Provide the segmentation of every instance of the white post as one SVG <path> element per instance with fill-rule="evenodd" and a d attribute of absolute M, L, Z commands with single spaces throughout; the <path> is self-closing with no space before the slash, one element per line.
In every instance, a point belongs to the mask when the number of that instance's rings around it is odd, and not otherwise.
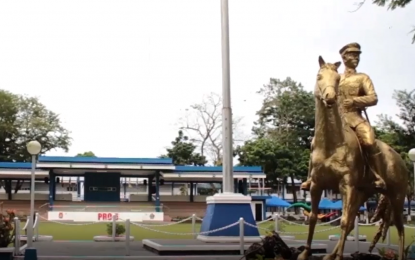
<path fill-rule="evenodd" d="M 222 135 L 223 159 L 222 163 L 223 167 L 223 193 L 234 193 L 233 181 L 233 149 L 232 126 L 231 92 L 230 81 L 230 68 L 229 45 L 229 23 L 228 0 L 221 0 L 221 22 L 222 54 L 222 100 L 223 104 L 222 111 Z"/>
<path fill-rule="evenodd" d="M 128 218 L 125 223 L 125 228 L 126 230 L 125 235 L 126 241 L 125 239 L 126 243 L 126 256 L 129 256 L 130 254 L 130 221 Z"/>
<path fill-rule="evenodd" d="M 30 215 L 28 220 L 27 235 L 27 247 L 32 249 L 33 245 L 33 236 L 34 232 L 33 227 L 34 221 L 33 223 L 34 217 L 34 209 L 35 189 L 35 179 L 36 159 L 36 155 L 32 155 L 31 175 L 31 179 L 30 198 Z"/>
<path fill-rule="evenodd" d="M 19 217 L 15 217 L 14 219 L 15 229 L 15 233 L 14 250 L 14 254 L 15 256 L 20 255 L 20 243 L 21 237 L 20 232 L 21 234 L 20 222 L 18 218 Z"/>
<path fill-rule="evenodd" d="M 192 216 L 192 231 L 194 239 L 198 238 L 197 237 L 196 230 L 196 216 L 194 213 Z"/>
<path fill-rule="evenodd" d="M 39 233 L 39 225 L 40 223 L 39 214 L 40 213 L 36 212 L 35 217 L 35 231 L 34 233 L 35 241 L 38 241 Z"/>
<path fill-rule="evenodd" d="M 243 249 L 245 249 L 244 244 L 244 227 L 245 223 L 243 218 L 240 218 L 239 221 L 239 225 L 240 231 L 239 229 L 240 241 L 240 254 L 243 255 L 244 255 L 245 250 Z"/>
<path fill-rule="evenodd" d="M 360 251 L 359 248 L 359 225 L 358 225 L 359 223 L 359 219 L 356 215 L 355 222 L 355 227 L 354 232 L 355 230 L 354 234 L 355 248 L 356 248 L 355 251 Z"/>
<path fill-rule="evenodd" d="M 274 231 L 278 233 L 279 228 L 278 225 L 279 225 L 278 221 L 279 215 L 276 213 L 274 213 Z"/>
<path fill-rule="evenodd" d="M 112 219 L 112 241 L 115 242 L 116 230 L 116 220 L 114 216 Z"/>

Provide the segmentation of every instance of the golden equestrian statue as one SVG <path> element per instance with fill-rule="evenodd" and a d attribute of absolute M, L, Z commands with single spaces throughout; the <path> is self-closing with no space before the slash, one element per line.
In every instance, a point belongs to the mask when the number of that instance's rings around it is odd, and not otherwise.
<path fill-rule="evenodd" d="M 341 114 L 346 122 L 354 131 L 366 156 L 375 178 L 374 186 L 381 191 L 386 189 L 386 183 L 378 173 L 381 171 L 382 161 L 381 153 L 378 148 L 373 129 L 367 119 L 363 118 L 362 112 L 366 113 L 366 108 L 377 104 L 378 100 L 373 83 L 367 74 L 355 72 L 359 64 L 361 51 L 361 46 L 357 43 L 352 43 L 345 46 L 339 51 L 345 66 L 345 72 L 341 75 L 339 87 L 339 93 L 342 98 Z M 309 190 L 311 182 L 309 178 L 301 187 L 304 190 Z"/>
<path fill-rule="evenodd" d="M 319 203 L 324 189 L 338 191 L 342 194 L 343 205 L 341 221 L 341 235 L 337 244 L 331 253 L 325 257 L 326 260 L 331 259 L 342 260 L 347 235 L 354 229 L 354 222 L 360 207 L 368 198 L 381 191 L 383 195 L 382 207 L 379 206 L 375 217 L 389 223 L 386 227 L 387 228 L 392 220 L 398 230 L 399 242 L 399 260 L 404 259 L 404 240 L 403 207 L 408 185 L 408 171 L 404 162 L 400 156 L 386 144 L 377 140 L 373 141 L 377 151 L 374 155 L 378 158 L 376 173 L 367 164 L 366 147 L 361 146 L 363 130 L 356 130 L 360 122 L 365 122 L 357 112 L 351 116 L 345 114 L 364 103 L 357 95 L 365 91 L 369 92 L 368 85 L 373 90 L 373 85 L 367 83 L 370 81 L 368 76 L 363 74 L 353 74 L 349 64 L 356 68 L 359 59 L 360 49 L 354 51 L 352 55 L 346 55 L 352 48 L 347 47 L 342 49 L 342 55 L 347 65 L 345 76 L 340 76 L 337 70 L 342 63 L 338 62 L 333 64 L 327 63 L 319 56 L 319 62 L 320 68 L 317 75 L 317 80 L 315 88 L 316 105 L 315 124 L 315 134 L 310 162 L 310 180 L 311 210 L 307 243 L 304 251 L 298 256 L 298 260 L 307 260 L 309 256 L 317 219 Z M 386 188 L 373 185 L 379 178 L 386 184 Z M 348 85 L 347 91 L 340 89 L 339 83 Z M 366 188 L 362 189 L 362 183 L 369 183 Z M 381 231 L 386 234 L 386 229 Z M 347 46 L 359 46 L 353 44 Z"/>

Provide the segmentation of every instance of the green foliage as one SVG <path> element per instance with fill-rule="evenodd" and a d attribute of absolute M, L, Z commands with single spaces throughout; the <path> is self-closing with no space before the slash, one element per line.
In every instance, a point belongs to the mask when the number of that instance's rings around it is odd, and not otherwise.
<path fill-rule="evenodd" d="M 171 141 L 172 147 L 167 149 L 167 155 L 159 156 L 162 158 L 172 158 L 174 165 L 187 165 L 202 166 L 207 163 L 205 156 L 200 155 L 200 154 L 195 152 L 197 147 L 193 143 L 188 140 L 188 137 L 183 134 L 183 131 L 179 130 L 178 135 L 172 143 Z"/>
<path fill-rule="evenodd" d="M 70 145 L 69 131 L 63 127 L 57 114 L 49 110 L 35 97 L 28 97 L 14 94 L 0 89 L 0 161 L 7 162 L 31 162 L 31 157 L 26 148 L 26 144 L 32 140 L 37 140 L 42 146 L 41 155 L 53 149 L 62 149 L 67 152 Z M 2 180 L 2 186 L 5 187 L 7 193 L 11 195 L 11 184 L 6 180 Z M 23 181 L 19 180 L 16 185 L 15 189 L 15 193 L 21 188 Z"/>
<path fill-rule="evenodd" d="M 313 94 L 305 90 L 303 86 L 290 78 L 283 80 L 271 78 L 270 83 L 262 87 L 257 93 L 263 95 L 264 99 L 261 109 L 257 112 L 258 120 L 255 124 L 253 131 L 255 139 L 248 141 L 242 146 L 237 147 L 235 152 L 239 157 L 240 165 L 258 165 L 263 167 L 264 171 L 267 175 L 267 183 L 274 187 L 278 184 L 277 178 L 281 179 L 288 176 L 293 180 L 296 177 L 305 179 L 308 173 L 309 151 L 314 133 L 315 100 Z M 293 200 L 297 200 L 295 192 Z"/>
<path fill-rule="evenodd" d="M 116 224 L 115 231 L 115 235 L 118 236 L 123 235 L 125 232 L 126 231 L 124 225 L 117 223 Z M 113 224 L 112 222 L 110 223 L 108 223 L 106 227 L 107 234 L 110 236 L 112 236 L 112 232 Z"/>
<path fill-rule="evenodd" d="M 386 115 L 380 115 L 376 127 L 377 138 L 385 142 L 398 152 L 406 162 L 411 175 L 413 172 L 413 163 L 409 159 L 407 154 L 409 150 L 415 147 L 415 90 L 410 91 L 404 90 L 396 90 L 394 93 L 393 98 L 401 111 L 396 115 L 401 122 L 402 123 L 397 123 L 390 117 Z"/>
<path fill-rule="evenodd" d="M 79 153 L 75 156 L 80 157 L 96 157 L 96 156 L 92 151 L 88 151 L 83 153 Z"/>
<path fill-rule="evenodd" d="M 312 92 L 305 91 L 302 85 L 288 77 L 284 80 L 271 78 L 268 85 L 263 86 L 258 93 L 263 95 L 264 99 L 262 107 L 257 113 L 259 117 L 253 129 L 254 134 L 259 137 L 269 136 L 285 143 L 305 148 L 310 148 L 311 143 L 311 139 L 314 135 L 315 115 L 315 100 Z"/>
<path fill-rule="evenodd" d="M 387 5 L 389 10 L 394 10 L 399 7 L 402 8 L 406 7 L 412 0 L 372 0 L 373 4 L 375 4 L 379 6 L 383 7 Z"/>
<path fill-rule="evenodd" d="M 16 231 L 14 225 L 15 212 L 11 210 L 7 210 L 5 215 L 0 213 L 0 247 L 8 247 L 8 245 L 14 242 L 15 234 Z"/>
<path fill-rule="evenodd" d="M 37 98 L 31 97 L 27 97 L 13 94 L 0 89 L 0 161 L 14 162 L 23 162 L 30 161 L 31 157 L 26 150 L 26 143 L 32 140 L 36 140 L 40 142 L 42 146 L 41 154 L 54 149 L 61 149 L 68 151 L 70 141 L 69 132 L 62 126 L 58 115 L 46 108 Z"/>

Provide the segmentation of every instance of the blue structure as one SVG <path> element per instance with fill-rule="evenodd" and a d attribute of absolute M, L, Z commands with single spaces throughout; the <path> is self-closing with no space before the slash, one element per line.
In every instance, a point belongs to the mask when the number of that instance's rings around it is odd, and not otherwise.
<path fill-rule="evenodd" d="M 322 198 L 324 199 L 321 199 L 319 205 L 319 209 L 335 209 L 334 203 L 330 200 L 326 198 Z"/>
<path fill-rule="evenodd" d="M 290 207 L 291 205 L 291 204 L 283 200 L 276 196 L 272 196 L 271 198 L 266 200 L 266 206 L 269 207 Z"/>
<path fill-rule="evenodd" d="M 332 209 L 342 210 L 343 206 L 342 200 L 337 200 L 339 201 L 334 202 L 332 206 L 334 208 Z M 365 207 L 361 206 L 359 209 L 359 211 L 365 211 L 366 209 Z"/>
<path fill-rule="evenodd" d="M 52 210 L 56 196 L 56 186 L 59 181 L 59 177 L 67 176 L 78 177 L 78 193 L 81 189 L 79 177 L 84 176 L 84 200 L 92 202 L 101 201 L 120 201 L 120 178 L 147 178 L 147 183 L 152 187 L 148 189 L 148 201 L 155 201 L 156 210 L 160 210 L 160 186 L 164 181 L 175 182 L 190 182 L 190 197 L 189 202 L 193 202 L 193 187 L 198 183 L 222 183 L 222 167 L 186 166 L 174 166 L 171 159 L 132 158 L 71 157 L 39 156 L 35 177 L 44 181 L 49 184 L 49 210 Z M 266 178 L 260 167 L 234 167 L 234 193 L 231 201 L 223 200 L 221 194 L 217 194 L 206 199 L 207 209 L 201 229 L 201 233 L 223 227 L 238 221 L 241 217 L 251 224 L 256 225 L 256 218 L 265 219 L 265 201 L 270 197 L 264 196 L 259 196 L 252 198 L 248 195 L 248 178 Z M 9 178 L 29 179 L 31 163 L 0 163 L 0 169 L 7 170 Z M 239 227 L 235 226 L 231 228 L 205 234 L 198 238 L 208 240 L 217 240 L 217 237 L 223 237 L 239 239 Z M 246 241 L 251 237 L 259 241 L 259 233 L 257 228 L 245 226 Z"/>
<path fill-rule="evenodd" d="M 40 156 L 38 162 L 35 176 L 37 180 L 43 180 L 49 184 L 49 200 L 50 210 L 53 210 L 53 206 L 56 196 L 56 187 L 59 177 L 69 176 L 78 178 L 77 183 L 78 187 L 77 191 L 79 196 L 81 189 L 80 175 L 84 177 L 84 201 L 120 201 L 119 193 L 120 189 L 120 178 L 147 178 L 147 182 L 152 188 L 148 190 L 148 201 L 155 201 L 155 205 L 158 209 L 160 205 L 160 198 L 159 193 L 160 183 L 166 181 L 173 182 L 186 182 L 190 183 L 190 202 L 192 202 L 194 197 L 193 188 L 197 183 L 220 183 L 222 180 L 222 167 L 175 166 L 169 158 L 165 159 L 153 158 L 111 158 L 89 157 L 70 157 Z M 265 174 L 262 172 L 260 167 L 234 167 L 235 187 L 235 192 L 247 195 L 247 178 L 265 178 Z M 4 179 L 14 180 L 21 179 L 30 180 L 30 175 L 31 163 L 16 163 L 2 162 L 0 165 L 0 173 Z"/>

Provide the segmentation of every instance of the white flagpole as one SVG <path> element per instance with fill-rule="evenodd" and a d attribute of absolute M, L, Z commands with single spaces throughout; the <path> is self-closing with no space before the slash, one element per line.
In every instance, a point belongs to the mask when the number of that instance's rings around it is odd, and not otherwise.
<path fill-rule="evenodd" d="M 221 13 L 222 59 L 222 97 L 223 101 L 222 116 L 222 132 L 223 154 L 222 164 L 223 166 L 223 193 L 234 193 L 233 168 L 233 150 L 232 127 L 232 112 L 231 105 L 230 82 L 230 69 L 229 46 L 229 23 L 228 0 L 221 0 Z"/>

